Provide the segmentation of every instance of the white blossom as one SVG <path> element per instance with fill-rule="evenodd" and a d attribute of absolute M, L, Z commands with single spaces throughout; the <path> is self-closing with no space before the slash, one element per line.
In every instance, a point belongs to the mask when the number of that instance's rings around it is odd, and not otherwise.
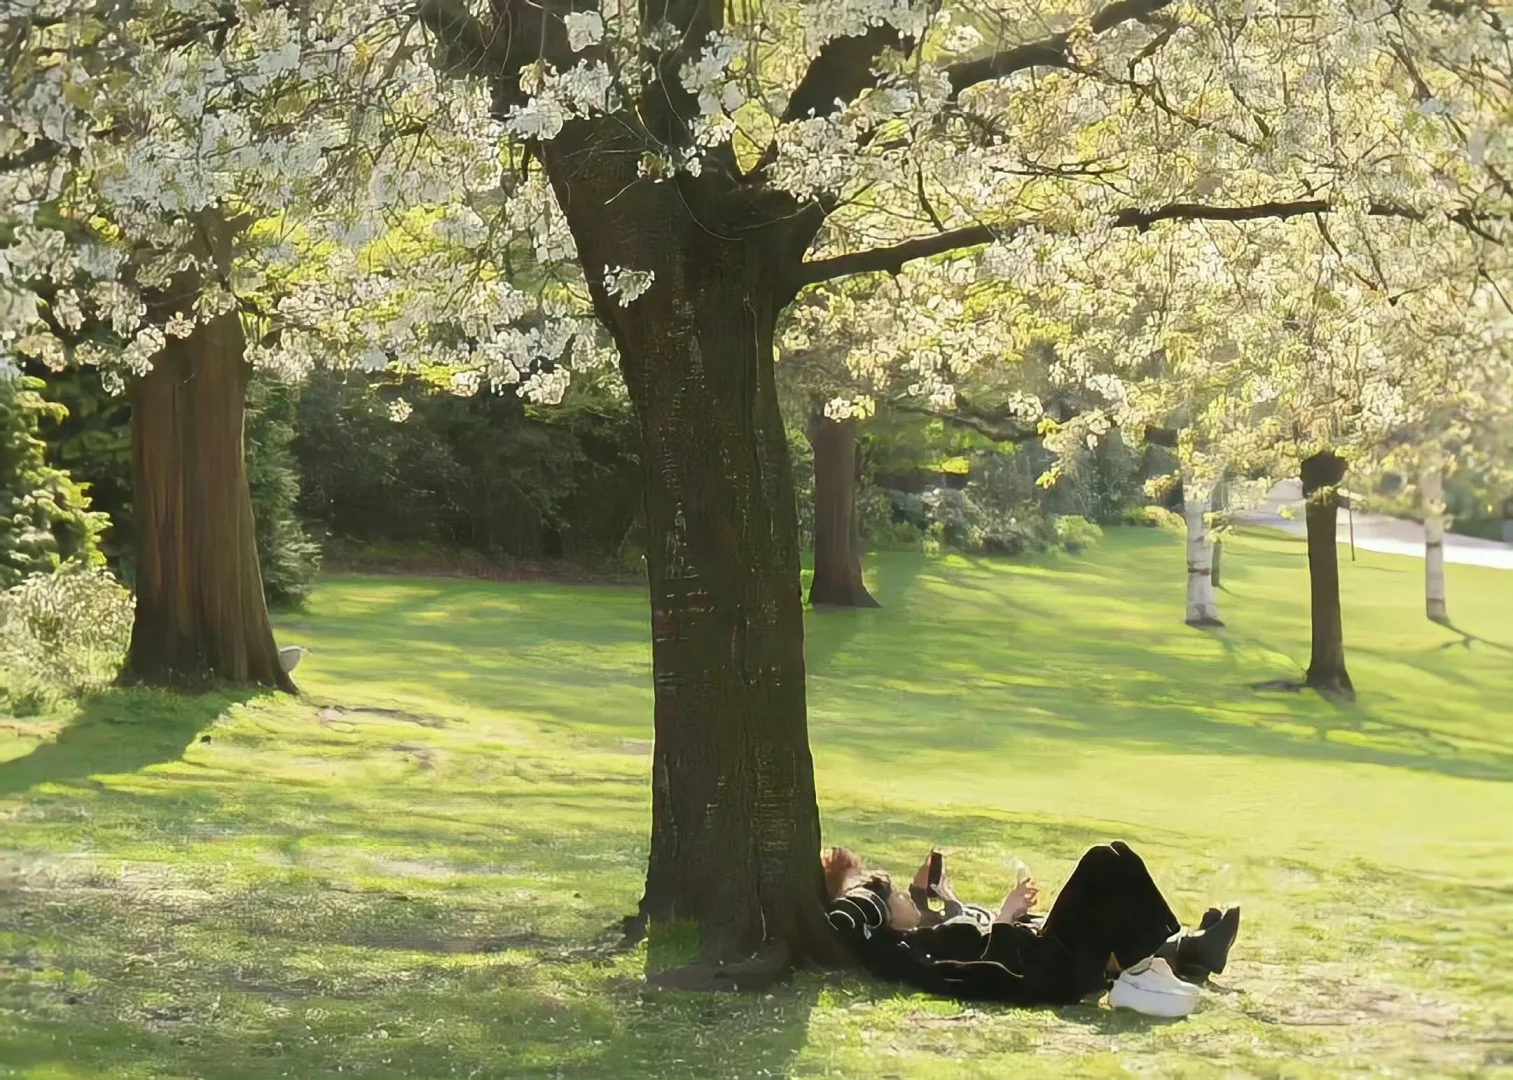
<path fill-rule="evenodd" d="M 621 307 L 628 307 L 631 303 L 649 290 L 655 279 L 654 271 L 625 269 L 617 266 L 605 269 L 603 280 L 604 288 L 609 295 L 618 296 Z"/>
<path fill-rule="evenodd" d="M 568 34 L 570 48 L 576 53 L 591 45 L 596 44 L 602 39 L 604 32 L 604 23 L 599 13 L 595 11 L 569 13 L 563 18 Z"/>

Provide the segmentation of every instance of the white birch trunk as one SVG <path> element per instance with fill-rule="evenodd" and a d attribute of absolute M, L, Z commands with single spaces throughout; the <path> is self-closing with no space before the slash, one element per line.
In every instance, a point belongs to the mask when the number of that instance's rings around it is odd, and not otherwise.
<path fill-rule="evenodd" d="M 1206 518 L 1212 499 L 1213 485 L 1197 483 L 1190 475 L 1183 480 L 1184 514 L 1187 531 L 1187 581 L 1186 624 L 1200 626 L 1217 626 L 1222 624 L 1218 616 L 1215 588 L 1212 579 L 1213 547 Z"/>
<path fill-rule="evenodd" d="M 1427 617 L 1435 622 L 1448 623 L 1448 616 L 1444 570 L 1444 527 L 1443 474 L 1437 461 L 1422 469 L 1419 482 L 1425 537 L 1425 596 Z"/>

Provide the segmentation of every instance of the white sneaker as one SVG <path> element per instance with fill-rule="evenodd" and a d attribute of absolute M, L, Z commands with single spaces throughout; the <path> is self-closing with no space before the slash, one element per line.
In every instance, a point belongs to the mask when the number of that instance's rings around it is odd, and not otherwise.
<path fill-rule="evenodd" d="M 1153 956 L 1121 972 L 1110 991 L 1108 999 L 1112 1008 L 1127 1008 L 1146 1015 L 1172 1018 L 1188 1016 L 1196 1008 L 1200 995 L 1198 988 L 1177 978 L 1165 959 Z"/>

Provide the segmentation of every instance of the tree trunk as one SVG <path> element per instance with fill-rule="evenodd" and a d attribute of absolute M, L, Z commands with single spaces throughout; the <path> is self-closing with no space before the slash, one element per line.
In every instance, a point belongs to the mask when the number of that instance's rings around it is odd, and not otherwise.
<path fill-rule="evenodd" d="M 1449 624 L 1444 569 L 1444 536 L 1445 528 L 1442 466 L 1437 459 L 1425 466 L 1420 475 L 1420 490 L 1425 536 L 1425 588 L 1426 614 L 1430 620 L 1443 624 Z"/>
<path fill-rule="evenodd" d="M 879 607 L 862 582 L 862 548 L 857 502 L 860 461 L 857 450 L 856 419 L 830 420 L 817 410 L 810 416 L 805 432 L 814 454 L 814 573 L 809 596 L 811 606 Z"/>
<path fill-rule="evenodd" d="M 1210 580 L 1216 590 L 1221 584 L 1221 568 L 1223 545 L 1222 541 L 1215 539 L 1212 543 L 1211 566 Z"/>
<path fill-rule="evenodd" d="M 207 680 L 266 685 L 294 693 L 294 684 L 281 667 L 267 611 L 258 562 L 243 443 L 243 420 L 247 372 L 240 318 L 233 311 L 197 327 L 188 339 L 170 337 L 149 373 L 133 382 L 130 399 L 134 479 L 133 507 L 138 539 L 135 616 L 123 680 L 157 685 L 196 684 Z"/>
<path fill-rule="evenodd" d="M 800 256 L 760 230 L 739 238 L 694 216 L 686 200 L 697 185 L 636 183 L 634 156 L 616 155 L 601 141 L 564 135 L 543 147 L 546 165 L 573 233 L 599 316 L 615 338 L 625 383 L 640 422 L 647 468 L 646 545 L 653 645 L 654 731 L 651 851 L 641 913 L 650 926 L 653 969 L 688 963 L 721 964 L 763 954 L 773 966 L 844 961 L 825 915 L 819 817 L 807 728 L 796 497 L 773 371 L 773 338 L 779 309 L 791 296 L 777 259 Z M 606 270 L 618 266 L 655 273 L 651 289 L 627 303 L 605 291 Z"/>
<path fill-rule="evenodd" d="M 1218 614 L 1213 578 L 1214 552 L 1206 519 L 1213 490 L 1212 484 L 1200 484 L 1189 475 L 1183 478 L 1183 510 L 1187 531 L 1187 584 L 1186 623 L 1191 626 L 1223 626 Z"/>
<path fill-rule="evenodd" d="M 1311 598 L 1312 653 L 1304 684 L 1330 696 L 1353 697 L 1353 687 L 1345 665 L 1339 583 L 1337 529 L 1338 487 L 1347 469 L 1346 462 L 1331 451 L 1323 451 L 1303 460 L 1300 471 L 1305 507 Z"/>

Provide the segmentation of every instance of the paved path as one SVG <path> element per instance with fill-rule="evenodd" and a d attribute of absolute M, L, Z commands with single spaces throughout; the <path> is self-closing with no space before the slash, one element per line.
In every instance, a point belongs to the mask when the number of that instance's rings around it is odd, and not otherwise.
<path fill-rule="evenodd" d="M 1357 510 L 1354 514 L 1354 543 L 1360 549 L 1400 555 L 1424 557 L 1423 527 L 1420 523 Z M 1281 530 L 1297 535 L 1306 535 L 1300 481 L 1294 479 L 1279 483 L 1271 491 L 1265 504 L 1260 508 L 1237 512 L 1234 516 L 1237 521 Z M 1475 537 L 1445 534 L 1445 560 L 1451 562 L 1513 570 L 1513 545 Z M 1339 514 L 1338 539 L 1343 545 L 1350 542 L 1350 513 L 1343 511 Z M 1293 516 L 1289 518 L 1280 514 L 1283 507 L 1289 508 Z"/>

